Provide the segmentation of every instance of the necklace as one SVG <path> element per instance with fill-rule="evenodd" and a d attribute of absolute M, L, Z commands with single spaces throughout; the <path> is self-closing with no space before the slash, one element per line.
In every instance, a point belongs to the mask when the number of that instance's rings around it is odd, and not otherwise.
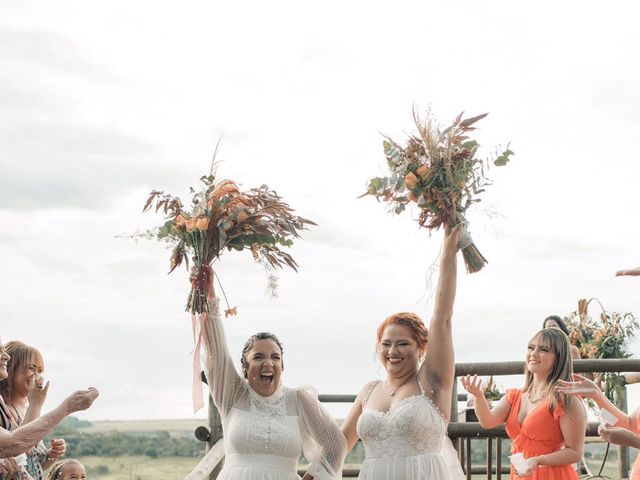
<path fill-rule="evenodd" d="M 403 386 L 417 377 L 417 375 L 415 372 L 413 375 L 406 379 L 406 380 L 396 387 L 392 389 L 391 390 L 389 394 L 391 397 L 395 396 L 396 392 Z"/>
<path fill-rule="evenodd" d="M 10 403 L 6 402 L 6 405 L 12 409 L 15 414 L 15 418 L 14 419 L 17 425 L 20 426 L 22 422 L 22 418 L 19 413 L 17 409 L 13 403 L 12 402 Z"/>
<path fill-rule="evenodd" d="M 542 389 L 538 396 L 536 397 L 533 392 L 533 388 L 529 386 L 527 393 L 529 400 L 529 402 L 534 403 L 538 402 L 543 399 L 546 395 L 547 392 L 546 389 Z"/>

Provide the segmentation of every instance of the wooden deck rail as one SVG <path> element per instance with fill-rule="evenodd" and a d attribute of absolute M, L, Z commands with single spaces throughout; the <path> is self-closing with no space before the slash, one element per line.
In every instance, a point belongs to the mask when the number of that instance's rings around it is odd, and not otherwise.
<path fill-rule="evenodd" d="M 486 475 L 488 479 L 492 479 L 495 473 L 497 480 L 501 480 L 503 474 L 509 474 L 508 466 L 502 464 L 502 440 L 507 438 L 504 426 L 488 430 L 484 429 L 476 422 L 458 422 L 458 402 L 467 401 L 467 394 L 458 394 L 455 385 L 452 397 L 452 417 L 448 429 L 448 435 L 456 444 L 461 463 L 468 479 L 477 474 Z M 509 362 L 459 363 L 455 366 L 455 377 L 471 374 L 500 376 L 524 374 L 524 361 L 511 361 Z M 596 372 L 640 372 L 640 359 L 604 359 L 592 360 L 574 360 L 574 369 L 575 373 Z M 217 447 L 222 436 L 222 428 L 219 414 L 209 397 L 209 429 L 198 427 L 196 438 L 207 442 L 207 450 Z M 471 439 L 487 439 L 487 464 L 480 466 L 471 464 Z M 620 480 L 628 478 L 629 464 L 628 447 L 619 448 L 618 472 Z M 321 394 L 318 399 L 324 403 L 352 403 L 357 396 L 353 394 Z M 598 423 L 588 423 L 586 434 L 590 437 L 597 437 Z M 215 480 L 222 465 L 211 466 L 209 480 Z M 359 469 L 344 469 L 343 477 L 358 477 Z M 492 464 L 494 438 L 496 442 L 496 466 Z"/>

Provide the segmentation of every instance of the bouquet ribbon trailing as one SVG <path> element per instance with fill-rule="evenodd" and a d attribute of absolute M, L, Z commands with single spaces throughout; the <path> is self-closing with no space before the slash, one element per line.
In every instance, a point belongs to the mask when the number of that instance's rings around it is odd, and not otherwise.
<path fill-rule="evenodd" d="M 192 310 L 192 331 L 195 346 L 193 356 L 193 373 L 192 396 L 194 414 L 204 406 L 202 381 L 201 376 L 201 363 L 202 333 L 207 320 L 208 304 L 206 293 L 206 286 L 214 279 L 210 277 L 210 269 L 203 267 L 193 267 L 192 271 L 191 282 L 192 289 L 191 294 L 194 296 L 204 296 L 204 301 L 205 311 L 198 313 Z"/>

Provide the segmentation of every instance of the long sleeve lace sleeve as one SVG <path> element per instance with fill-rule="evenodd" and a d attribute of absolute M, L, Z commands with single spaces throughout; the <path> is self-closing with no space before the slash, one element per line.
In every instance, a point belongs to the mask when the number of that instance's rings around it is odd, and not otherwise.
<path fill-rule="evenodd" d="M 342 478 L 341 474 L 344 459 L 346 455 L 347 443 L 340 429 L 318 400 L 303 390 L 297 390 L 297 397 L 299 416 L 303 430 L 303 448 L 304 454 L 310 464 L 307 472 L 317 480 L 338 480 Z"/>
<path fill-rule="evenodd" d="M 241 396 L 246 389 L 246 384 L 233 365 L 233 360 L 228 349 L 226 337 L 219 312 L 219 299 L 215 297 L 209 300 L 209 310 L 202 328 L 203 342 L 206 354 L 206 368 L 205 372 L 211 395 L 215 404 L 222 416 L 226 415 Z"/>

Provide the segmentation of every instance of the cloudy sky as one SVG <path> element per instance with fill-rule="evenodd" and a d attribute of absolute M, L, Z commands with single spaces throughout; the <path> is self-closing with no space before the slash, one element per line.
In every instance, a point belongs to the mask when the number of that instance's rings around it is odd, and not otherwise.
<path fill-rule="evenodd" d="M 431 108 L 444 124 L 464 109 L 469 115 L 489 112 L 476 136 L 487 152 L 508 142 L 517 155 L 506 168 L 490 170 L 494 183 L 470 218 L 473 237 L 490 263 L 482 272 L 469 276 L 460 268 L 454 335 L 457 361 L 517 360 L 523 358 L 526 343 L 548 313 L 564 315 L 575 309 L 579 298 L 598 297 L 609 310 L 638 312 L 640 279 L 613 277 L 617 269 L 640 265 L 637 211 L 640 58 L 637 2 L 561 2 L 347 2 L 83 1 L 3 1 L 0 7 L 0 183 L 1 333 L 3 340 L 22 339 L 42 349 L 51 383 L 49 407 L 75 388 L 96 385 L 102 396 L 84 419 L 190 418 L 190 323 L 183 309 L 188 287 L 184 269 L 167 276 L 169 253 L 162 244 L 117 238 L 158 224 L 162 217 L 140 212 L 149 190 L 159 188 L 188 198 L 188 187 L 207 171 L 215 143 L 222 134 L 219 174 L 250 187 L 266 183 L 306 217 L 319 224 L 291 249 L 301 272 L 281 271 L 279 299 L 266 297 L 264 271 L 245 254 L 227 254 L 217 270 L 239 316 L 226 321 L 231 350 L 238 356 L 244 339 L 257 330 L 273 330 L 282 337 L 286 354 L 285 384 L 311 384 L 324 393 L 356 392 L 364 382 L 383 373 L 373 354 L 375 326 L 390 313 L 410 309 L 430 318 L 428 279 L 442 238 L 419 230 L 411 215 L 392 217 L 373 198 L 358 199 L 369 177 L 385 173 L 380 133 L 399 138 L 412 127 L 411 108 Z M 500 379 L 498 384 L 517 385 L 522 379 Z M 640 404 L 636 391 L 629 404 Z"/>

